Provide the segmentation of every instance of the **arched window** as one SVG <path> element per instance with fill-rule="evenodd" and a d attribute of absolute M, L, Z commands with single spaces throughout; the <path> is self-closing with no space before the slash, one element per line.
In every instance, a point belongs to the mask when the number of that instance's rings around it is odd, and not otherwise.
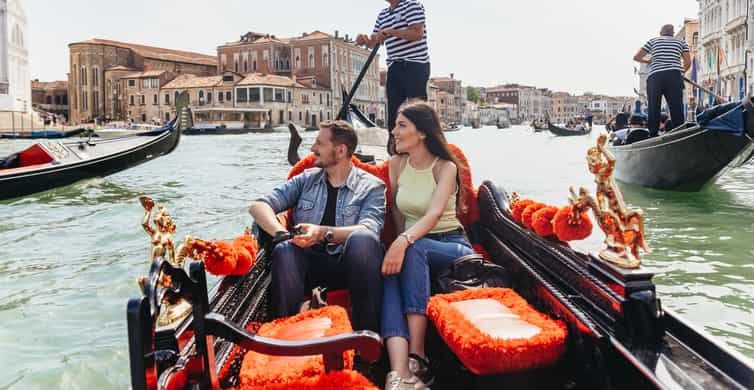
<path fill-rule="evenodd" d="M 51 105 L 52 103 L 52 96 L 48 96 L 50 95 L 46 96 L 46 104 Z"/>
<path fill-rule="evenodd" d="M 200 90 L 198 94 L 199 105 L 203 105 L 204 103 L 204 91 Z"/>

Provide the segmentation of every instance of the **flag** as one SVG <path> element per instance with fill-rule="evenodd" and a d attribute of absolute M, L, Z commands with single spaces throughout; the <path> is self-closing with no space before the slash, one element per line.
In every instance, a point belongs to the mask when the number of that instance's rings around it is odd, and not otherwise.
<path fill-rule="evenodd" d="M 718 77 L 720 74 L 720 70 L 721 64 L 723 61 L 724 55 L 723 51 L 721 47 L 718 47 L 717 50 L 717 71 Z"/>
<path fill-rule="evenodd" d="M 692 57 L 691 71 L 691 75 L 690 73 L 691 79 L 692 81 L 697 82 L 697 76 L 698 70 L 696 58 L 695 56 L 693 59 Z"/>

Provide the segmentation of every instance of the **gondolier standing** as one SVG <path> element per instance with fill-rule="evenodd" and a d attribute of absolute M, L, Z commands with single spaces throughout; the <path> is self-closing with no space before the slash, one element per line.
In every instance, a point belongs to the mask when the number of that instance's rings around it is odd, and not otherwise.
<path fill-rule="evenodd" d="M 387 0 L 389 6 L 381 11 L 378 16 L 371 37 L 364 34 L 357 35 L 356 44 L 372 47 L 376 44 L 384 42 L 387 50 L 387 62 L 388 68 L 386 89 L 388 112 L 388 130 L 394 129 L 398 108 L 406 99 L 417 98 L 427 100 L 427 84 L 430 74 L 430 67 L 425 20 L 425 11 L 423 6 L 418 0 Z M 393 134 L 389 131 L 388 152 L 394 155 L 394 147 Z"/>
<path fill-rule="evenodd" d="M 685 41 L 675 38 L 673 25 L 668 24 L 661 27 L 660 36 L 650 39 L 635 55 L 633 59 L 641 63 L 649 64 L 649 72 L 647 82 L 648 114 L 648 126 L 651 136 L 657 136 L 659 129 L 661 100 L 664 96 L 669 109 L 673 128 L 679 126 L 684 122 L 683 103 L 683 97 L 682 92 L 684 87 L 682 75 L 689 69 L 691 62 L 689 48 Z"/>

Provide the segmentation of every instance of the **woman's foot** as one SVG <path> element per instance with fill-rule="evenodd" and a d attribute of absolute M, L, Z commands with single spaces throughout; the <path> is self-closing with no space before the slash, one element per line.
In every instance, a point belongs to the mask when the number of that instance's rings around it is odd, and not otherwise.
<path fill-rule="evenodd" d="M 410 379 L 403 378 L 399 375 L 397 371 L 390 371 L 387 375 L 385 386 L 385 390 L 430 390 L 416 375 L 412 375 Z"/>
<path fill-rule="evenodd" d="M 409 354 L 409 369 L 412 374 L 419 378 L 422 382 L 428 386 L 430 386 L 434 383 L 435 379 L 434 375 L 431 371 L 430 366 L 428 359 L 422 357 L 416 354 Z"/>

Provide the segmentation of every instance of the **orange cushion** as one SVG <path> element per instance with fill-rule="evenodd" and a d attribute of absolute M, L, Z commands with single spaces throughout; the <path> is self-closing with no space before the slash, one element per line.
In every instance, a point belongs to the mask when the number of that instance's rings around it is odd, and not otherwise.
<path fill-rule="evenodd" d="M 565 351 L 567 331 L 565 324 L 561 321 L 556 321 L 537 311 L 511 289 L 503 288 L 484 288 L 460 291 L 449 294 L 434 295 L 430 300 L 427 311 L 444 341 L 470 371 L 479 375 L 514 372 L 550 365 L 557 361 Z"/>
<path fill-rule="evenodd" d="M 251 386 L 241 385 L 239 390 L 287 390 L 291 389 L 302 390 L 342 390 L 346 389 L 361 390 L 379 390 L 369 380 L 356 371 L 350 370 L 343 370 L 341 371 L 333 371 L 312 377 L 300 377 L 295 379 L 288 383 L 277 383 L 260 386 Z"/>
<path fill-rule="evenodd" d="M 272 356 L 251 351 L 244 356 L 240 376 L 242 388 L 252 388 L 274 384 L 289 385 L 303 377 L 313 377 L 324 373 L 324 363 L 322 355 L 308 356 Z M 295 316 L 281 319 L 262 325 L 257 333 L 261 336 L 284 340 L 304 340 L 353 332 L 346 310 L 338 306 L 328 306 L 320 309 L 307 311 Z M 344 353 L 344 366 L 350 369 L 353 364 L 353 351 Z"/>

